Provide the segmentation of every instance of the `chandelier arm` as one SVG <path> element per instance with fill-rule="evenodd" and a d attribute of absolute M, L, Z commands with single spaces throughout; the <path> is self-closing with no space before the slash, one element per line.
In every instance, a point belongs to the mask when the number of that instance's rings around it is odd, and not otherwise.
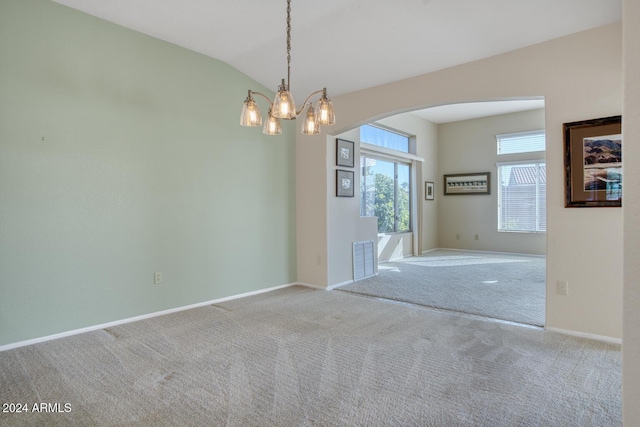
<path fill-rule="evenodd" d="M 258 92 L 251 90 L 250 89 L 250 93 L 253 95 L 259 95 L 266 99 L 270 106 L 271 108 L 273 105 L 273 104 L 271 100 L 265 95 L 259 92 Z"/>
<path fill-rule="evenodd" d="M 304 109 L 310 99 L 315 95 L 324 91 L 324 89 L 322 89 L 311 93 L 305 100 L 301 108 L 297 111 L 296 112 L 296 116 L 300 115 L 301 113 Z"/>

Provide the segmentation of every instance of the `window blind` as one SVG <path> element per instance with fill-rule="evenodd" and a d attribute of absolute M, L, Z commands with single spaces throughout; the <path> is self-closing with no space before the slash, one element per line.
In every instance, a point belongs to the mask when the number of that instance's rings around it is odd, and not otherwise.
<path fill-rule="evenodd" d="M 497 164 L 499 185 L 498 192 L 498 231 L 525 232 L 546 232 L 546 165 L 544 160 L 539 161 L 518 162 L 510 163 L 506 162 Z"/>
<path fill-rule="evenodd" d="M 545 133 L 543 129 L 538 131 L 534 131 L 514 133 L 508 134 L 496 135 L 497 143 L 497 154 L 508 154 L 532 152 L 545 151 Z"/>
<path fill-rule="evenodd" d="M 409 138 L 408 136 L 370 125 L 364 125 L 360 127 L 360 134 L 361 142 L 407 153 L 409 152 Z"/>

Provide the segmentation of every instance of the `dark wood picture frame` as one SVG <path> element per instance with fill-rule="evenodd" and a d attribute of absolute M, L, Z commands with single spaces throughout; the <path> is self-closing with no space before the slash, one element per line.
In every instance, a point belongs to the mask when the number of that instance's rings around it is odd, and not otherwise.
<path fill-rule="evenodd" d="M 431 182 L 425 181 L 425 200 L 434 200 L 435 196 L 435 186 L 434 182 Z"/>
<path fill-rule="evenodd" d="M 336 165 L 346 167 L 354 167 L 354 142 L 338 138 L 336 138 Z"/>
<path fill-rule="evenodd" d="M 490 172 L 478 172 L 476 173 L 452 174 L 444 175 L 444 195 L 486 195 L 490 194 Z"/>
<path fill-rule="evenodd" d="M 336 172 L 336 197 L 354 197 L 354 172 L 350 171 L 337 169 Z"/>
<path fill-rule="evenodd" d="M 622 140 L 621 115 L 573 122 L 563 124 L 564 136 L 565 194 L 565 207 L 622 207 Z"/>

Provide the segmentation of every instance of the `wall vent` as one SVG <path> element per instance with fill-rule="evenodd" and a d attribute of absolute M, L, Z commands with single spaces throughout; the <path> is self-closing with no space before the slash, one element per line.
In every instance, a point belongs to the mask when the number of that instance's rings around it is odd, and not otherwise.
<path fill-rule="evenodd" d="M 360 280 L 374 275 L 375 271 L 374 244 L 373 239 L 368 241 L 353 242 L 353 273 L 354 281 Z"/>

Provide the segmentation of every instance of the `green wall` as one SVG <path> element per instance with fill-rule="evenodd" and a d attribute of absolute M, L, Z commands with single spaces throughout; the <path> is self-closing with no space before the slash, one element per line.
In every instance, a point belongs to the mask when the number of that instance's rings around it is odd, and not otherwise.
<path fill-rule="evenodd" d="M 106 22 L 46 0 L 0 0 L 0 341 L 2 345 L 294 282 L 296 278 L 295 217 L 295 128 L 288 122 L 281 137 L 265 137 L 259 128 L 239 127 L 240 109 L 248 88 L 270 92 L 227 64 Z M 153 285 L 154 270 L 163 272 L 163 284 Z"/>

